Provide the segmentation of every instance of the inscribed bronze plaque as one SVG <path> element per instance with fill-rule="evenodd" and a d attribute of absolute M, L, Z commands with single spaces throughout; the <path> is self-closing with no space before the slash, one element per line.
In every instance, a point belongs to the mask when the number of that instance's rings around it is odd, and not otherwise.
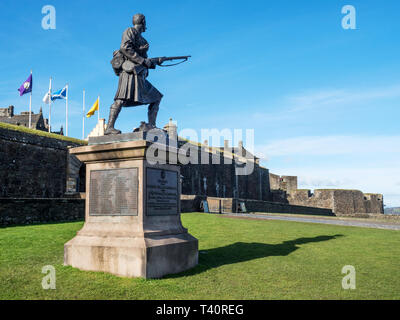
<path fill-rule="evenodd" d="M 94 216 L 127 216 L 138 215 L 138 168 L 127 168 L 125 169 L 97 170 L 90 172 L 90 182 L 89 205 L 89 215 Z"/>
<path fill-rule="evenodd" d="M 179 198 L 178 183 L 178 173 L 175 171 L 165 170 L 163 169 L 147 168 L 147 185 L 146 183 L 147 214 L 152 216 L 161 215 L 173 215 L 178 214 L 178 202 Z"/>

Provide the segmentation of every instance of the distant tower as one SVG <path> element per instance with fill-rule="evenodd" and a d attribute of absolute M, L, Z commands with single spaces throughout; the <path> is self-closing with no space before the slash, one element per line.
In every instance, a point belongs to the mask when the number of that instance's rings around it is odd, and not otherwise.
<path fill-rule="evenodd" d="M 177 128 L 176 121 L 173 121 L 172 118 L 170 118 L 169 123 L 164 126 L 164 130 L 167 131 L 169 138 L 169 139 L 173 140 L 177 140 Z"/>
<path fill-rule="evenodd" d="M 9 117 L 13 117 L 14 115 L 14 107 L 12 104 L 11 107 L 10 105 L 8 109 Z"/>

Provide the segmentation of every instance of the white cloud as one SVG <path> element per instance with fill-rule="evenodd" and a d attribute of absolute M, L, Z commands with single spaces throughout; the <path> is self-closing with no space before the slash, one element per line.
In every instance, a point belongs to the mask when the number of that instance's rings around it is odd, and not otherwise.
<path fill-rule="evenodd" d="M 344 106 L 358 102 L 364 102 L 379 99 L 393 98 L 400 97 L 400 85 L 394 85 L 387 87 L 369 88 L 361 90 L 357 89 L 352 90 L 346 89 L 325 89 L 317 91 L 307 92 L 299 95 L 287 97 L 289 105 L 292 111 L 298 111 L 306 109 L 320 108 L 325 106 Z"/>
<path fill-rule="evenodd" d="M 301 185 L 306 186 L 312 186 L 313 190 L 315 188 L 325 187 L 323 188 L 332 187 L 339 188 L 348 183 L 348 179 L 341 179 L 343 180 L 337 179 L 332 179 L 317 177 L 304 176 L 300 176 L 299 179 Z"/>
<path fill-rule="evenodd" d="M 344 136 L 312 136 L 300 137 L 276 140 L 264 145 L 259 145 L 255 147 L 258 156 L 263 159 L 268 159 L 275 156 L 296 156 L 300 155 L 311 156 L 346 155 L 391 154 L 400 154 L 400 136 Z"/>
<path fill-rule="evenodd" d="M 389 86 L 383 87 L 357 88 L 353 89 L 343 88 L 333 88 L 304 91 L 302 93 L 289 95 L 274 102 L 269 101 L 264 103 L 260 108 L 264 109 L 266 105 L 270 106 L 273 105 L 275 111 L 263 112 L 256 112 L 252 114 L 251 121 L 259 121 L 271 123 L 293 119 L 297 119 L 298 115 L 306 111 L 312 111 L 315 109 L 319 110 L 323 109 L 344 108 L 353 107 L 358 104 L 366 105 L 374 101 L 379 101 L 380 105 L 384 99 L 400 98 L 400 84 L 395 84 Z"/>

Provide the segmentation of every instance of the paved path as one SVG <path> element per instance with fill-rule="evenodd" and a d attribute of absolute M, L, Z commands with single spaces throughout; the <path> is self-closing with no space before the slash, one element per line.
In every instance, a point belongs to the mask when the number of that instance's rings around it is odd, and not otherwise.
<path fill-rule="evenodd" d="M 400 230 L 400 224 L 393 224 L 381 222 L 371 221 L 371 222 L 355 220 L 345 220 L 325 219 L 322 217 L 315 217 L 285 216 L 274 215 L 264 214 L 227 214 L 222 214 L 227 217 L 238 218 L 260 219 L 271 220 L 278 220 L 291 221 L 313 223 L 317 223 L 334 225 L 349 226 L 363 227 L 370 228 L 387 229 L 394 230 Z"/>

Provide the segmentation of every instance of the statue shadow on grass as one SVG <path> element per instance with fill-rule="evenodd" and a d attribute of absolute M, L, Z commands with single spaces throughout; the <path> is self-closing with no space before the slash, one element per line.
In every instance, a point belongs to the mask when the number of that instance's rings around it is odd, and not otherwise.
<path fill-rule="evenodd" d="M 344 236 L 337 233 L 337 235 L 325 235 L 308 238 L 300 238 L 293 240 L 286 241 L 276 244 L 253 243 L 237 242 L 226 246 L 205 250 L 199 251 L 199 264 L 194 268 L 185 272 L 174 275 L 166 276 L 169 278 L 173 278 L 180 277 L 184 275 L 188 276 L 198 274 L 206 271 L 215 268 L 225 265 L 233 264 L 252 260 L 274 256 L 286 256 L 299 249 L 299 245 L 301 245 L 332 240 Z"/>

